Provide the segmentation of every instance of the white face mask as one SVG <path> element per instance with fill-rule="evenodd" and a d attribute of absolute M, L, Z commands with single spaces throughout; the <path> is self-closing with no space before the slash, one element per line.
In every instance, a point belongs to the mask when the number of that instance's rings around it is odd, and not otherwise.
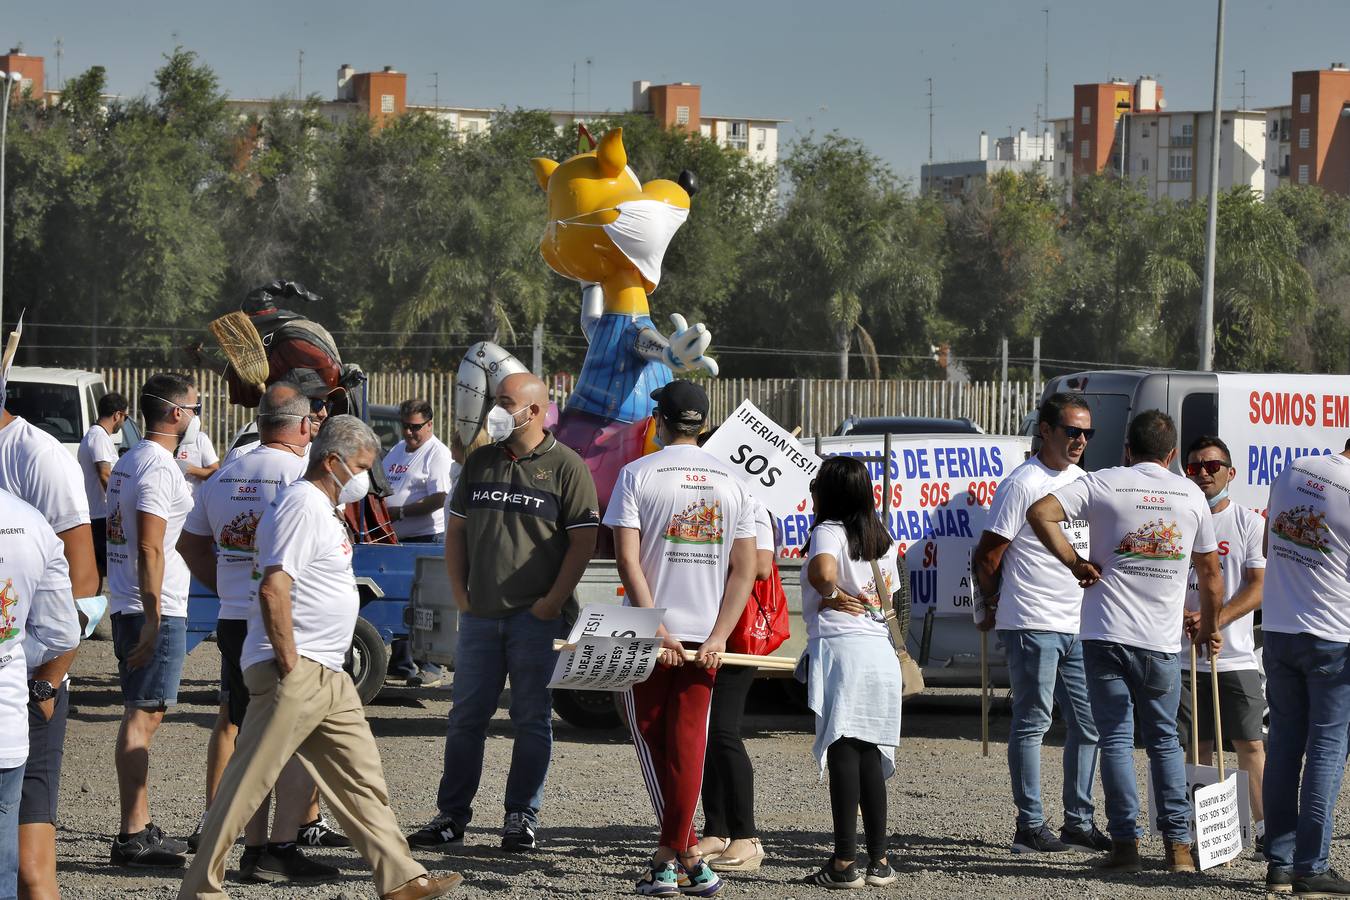
<path fill-rule="evenodd" d="M 184 432 L 177 434 L 147 430 L 145 434 L 153 434 L 165 436 L 175 436 L 178 440 L 178 446 L 182 447 L 182 444 L 195 441 L 201 430 L 200 418 L 196 413 L 192 412 L 190 407 L 153 395 L 145 394 L 149 396 L 180 409 L 187 411 L 191 414 L 191 418 Z"/>
<path fill-rule="evenodd" d="M 516 423 L 516 415 L 523 411 L 528 413 L 529 407 L 525 407 L 514 414 L 500 406 L 495 405 L 489 410 L 486 420 L 486 428 L 489 439 L 494 442 L 500 442 L 506 440 L 518 429 L 529 423 L 529 418 L 524 422 Z"/>
<path fill-rule="evenodd" d="M 357 501 L 368 495 L 370 488 L 370 479 L 369 472 L 365 471 L 353 476 L 350 469 L 339 456 L 338 461 L 346 471 L 349 477 L 345 483 L 339 483 L 339 493 L 337 499 L 338 508 Z M 337 482 L 337 477 L 330 472 L 330 476 Z"/>

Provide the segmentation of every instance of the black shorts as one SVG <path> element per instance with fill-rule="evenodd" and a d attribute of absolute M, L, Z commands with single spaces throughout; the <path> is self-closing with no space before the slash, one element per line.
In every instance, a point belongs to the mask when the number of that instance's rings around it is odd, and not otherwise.
<path fill-rule="evenodd" d="M 1218 673 L 1221 726 L 1225 740 L 1263 741 L 1263 716 L 1265 708 L 1265 697 L 1260 673 L 1255 668 Z M 1197 671 L 1197 679 L 1199 740 L 1209 742 L 1214 740 L 1214 727 L 1211 674 L 1205 671 Z M 1178 720 L 1179 732 L 1184 748 L 1189 748 L 1191 712 L 1189 670 L 1181 670 L 1182 691 Z"/>
<path fill-rule="evenodd" d="M 49 721 L 45 718 L 35 702 L 30 699 L 28 706 L 29 728 L 29 755 L 24 772 L 19 818 L 19 824 L 55 824 L 58 804 L 60 776 L 69 705 L 69 696 L 66 683 L 57 687 L 53 715 Z"/>
<path fill-rule="evenodd" d="M 220 703 L 227 706 L 230 722 L 237 727 L 242 725 L 249 699 L 249 691 L 244 681 L 241 660 L 243 646 L 248 630 L 247 620 L 219 619 L 216 630 L 216 641 L 221 657 L 220 691 L 219 695 Z"/>
<path fill-rule="evenodd" d="M 91 526 L 97 570 L 101 577 L 107 577 L 107 551 L 106 518 L 92 519 Z"/>

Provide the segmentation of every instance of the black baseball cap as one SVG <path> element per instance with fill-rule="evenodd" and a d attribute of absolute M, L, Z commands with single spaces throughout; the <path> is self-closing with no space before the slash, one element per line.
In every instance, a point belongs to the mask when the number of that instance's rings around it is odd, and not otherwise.
<path fill-rule="evenodd" d="M 701 425 L 706 421 L 709 410 L 709 401 L 704 389 L 692 381 L 682 380 L 675 380 L 651 392 L 650 397 L 657 402 L 657 410 L 663 419 L 673 424 L 694 425 Z"/>

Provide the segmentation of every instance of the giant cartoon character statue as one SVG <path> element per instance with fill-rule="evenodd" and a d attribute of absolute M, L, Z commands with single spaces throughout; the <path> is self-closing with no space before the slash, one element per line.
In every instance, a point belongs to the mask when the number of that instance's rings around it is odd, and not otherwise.
<path fill-rule="evenodd" d="M 535 177 L 548 198 L 548 218 L 541 244 L 541 254 L 553 270 L 582 284 L 581 327 L 589 343 L 582 369 L 555 431 L 557 438 L 578 451 L 591 469 L 603 506 L 607 503 L 621 466 L 652 449 L 650 392 L 672 380 L 673 373 L 718 372 L 714 359 L 704 355 L 712 337 L 702 323 L 689 327 L 682 315 L 671 315 L 674 332 L 667 336 L 658 331 L 650 317 L 648 296 L 659 284 L 662 257 L 672 237 L 688 216 L 693 183 L 689 173 L 682 174 L 681 183 L 660 179 L 642 184 L 629 166 L 620 128 L 603 135 L 597 146 L 562 163 L 540 158 L 533 160 Z M 471 348 L 460 369 L 460 387 L 456 388 L 457 425 L 467 446 L 477 434 L 482 413 L 501 377 L 525 368 L 499 347 L 484 343 Z"/>

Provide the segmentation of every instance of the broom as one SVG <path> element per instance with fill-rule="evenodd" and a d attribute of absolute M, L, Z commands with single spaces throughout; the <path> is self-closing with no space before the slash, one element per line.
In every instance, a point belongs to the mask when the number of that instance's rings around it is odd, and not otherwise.
<path fill-rule="evenodd" d="M 246 314 L 241 311 L 234 311 L 211 322 L 209 327 L 231 365 L 243 381 L 261 392 L 265 390 L 269 367 L 266 351 L 259 333 Z"/>

